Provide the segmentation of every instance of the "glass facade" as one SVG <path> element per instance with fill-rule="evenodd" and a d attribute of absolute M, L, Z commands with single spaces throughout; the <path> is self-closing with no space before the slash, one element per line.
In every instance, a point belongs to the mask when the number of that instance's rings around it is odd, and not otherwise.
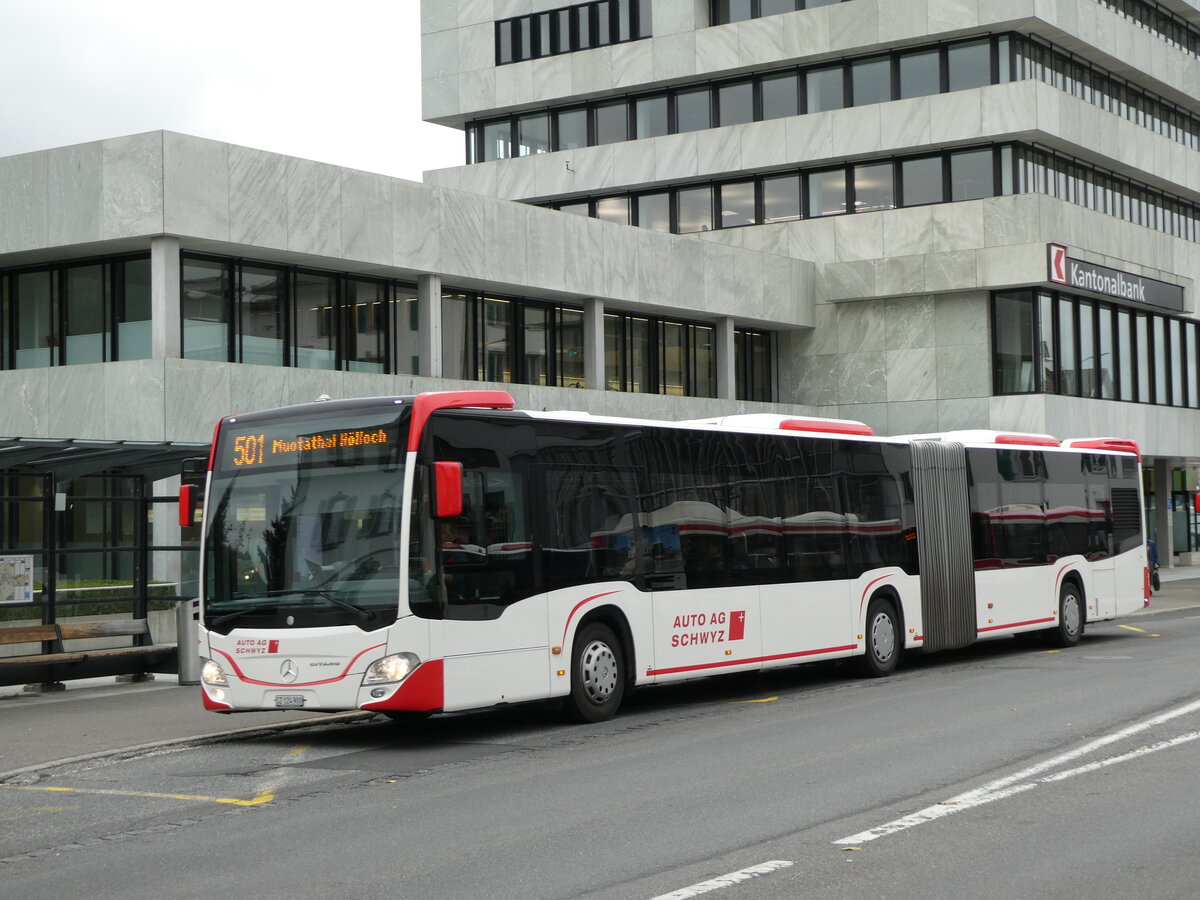
<path fill-rule="evenodd" d="M 1200 150 L 1200 115 L 1082 59 L 1071 52 L 1040 39 L 1018 34 L 946 42 L 912 50 L 857 57 L 810 67 L 787 67 L 748 78 L 719 79 L 709 84 L 567 108 L 468 123 L 467 162 L 471 163 L 671 133 L 680 133 L 724 125 L 825 111 L 1021 80 L 1038 80 L 1194 150 Z M 553 118 L 557 124 L 549 133 L 523 139 L 522 128 L 536 127 L 524 123 L 537 120 L 536 129 Z M 632 130 L 627 124 L 629 113 L 621 114 L 614 106 L 630 108 L 637 124 Z"/>
<path fill-rule="evenodd" d="M 0 317 L 0 365 L 4 368 L 28 368 L 149 358 L 151 354 L 150 308 L 150 263 L 148 255 L 73 262 L 0 272 L 0 292 L 4 296 L 3 313 Z"/>
<path fill-rule="evenodd" d="M 721 25 L 783 13 L 826 6 L 848 0 L 710 0 L 709 20 L 711 25 Z"/>
<path fill-rule="evenodd" d="M 992 293 L 992 333 L 993 393 L 998 395 L 1040 392 L 1093 399 L 1115 400 L 1200 409 L 1200 373 L 1195 365 L 1200 338 L 1200 322 L 1057 292 L 1032 289 Z"/>
<path fill-rule="evenodd" d="M 652 19 L 652 0 L 594 0 L 589 2 L 502 20 L 495 22 L 495 57 L 497 66 L 651 37 Z"/>

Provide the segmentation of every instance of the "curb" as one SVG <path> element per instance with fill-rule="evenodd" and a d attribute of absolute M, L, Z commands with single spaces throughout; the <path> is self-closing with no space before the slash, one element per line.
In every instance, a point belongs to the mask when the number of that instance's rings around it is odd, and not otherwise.
<path fill-rule="evenodd" d="M 355 711 L 351 712 L 269 725 L 250 726 L 209 734 L 161 740 L 132 746 L 97 752 L 30 765 L 0 774 L 0 784 L 7 783 L 13 779 L 66 765 L 106 758 L 120 759 L 133 757 L 149 751 L 190 745 L 199 746 L 206 744 L 219 743 L 234 737 L 255 734 L 267 734 L 285 732 L 324 723 L 345 723 L 360 720 L 366 721 L 374 718 L 379 714 L 372 712 Z"/>

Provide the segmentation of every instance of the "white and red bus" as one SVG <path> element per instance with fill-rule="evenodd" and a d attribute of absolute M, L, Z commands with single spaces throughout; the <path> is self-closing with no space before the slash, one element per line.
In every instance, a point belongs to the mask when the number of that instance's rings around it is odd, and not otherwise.
<path fill-rule="evenodd" d="M 594 722 L 611 716 L 634 685 L 857 656 L 868 675 L 890 674 L 904 653 L 962 647 L 988 637 L 1043 630 L 1064 646 L 1079 642 L 1086 624 L 1131 613 L 1148 600 L 1139 457 L 1133 442 L 1111 439 L 1057 441 L 1041 435 L 970 433 L 881 439 L 859 422 L 756 415 L 674 423 L 513 409 L 512 397 L 501 391 L 466 391 L 318 403 L 224 418 L 213 436 L 203 519 L 201 648 L 203 704 L 221 712 L 264 709 L 377 710 L 398 717 L 559 698 L 576 718 Z"/>

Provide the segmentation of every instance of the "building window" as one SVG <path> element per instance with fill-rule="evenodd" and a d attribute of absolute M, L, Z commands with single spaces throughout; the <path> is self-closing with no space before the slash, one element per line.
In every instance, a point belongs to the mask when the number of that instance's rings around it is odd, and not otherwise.
<path fill-rule="evenodd" d="M 654 393 L 681 396 L 716 397 L 716 381 L 715 326 L 708 324 L 609 311 L 605 315 L 605 376 L 608 390 L 641 393 Z M 755 399 L 771 400 L 769 389 L 766 394 Z"/>
<path fill-rule="evenodd" d="M 587 3 L 502 20 L 495 22 L 495 57 L 497 66 L 647 38 L 652 34 L 652 0 L 594 0 Z"/>
<path fill-rule="evenodd" d="M 998 395 L 1043 392 L 1068 396 L 1200 408 L 1200 398 L 1194 389 L 1200 378 L 1196 356 L 1200 325 L 1193 320 L 1125 308 L 1102 300 L 1091 300 L 1063 293 L 1027 290 L 992 293 L 992 350 L 993 392 Z"/>
<path fill-rule="evenodd" d="M 800 10 L 811 9 L 832 5 L 847 0 L 710 0 L 710 24 L 714 26 L 727 24 Z"/>

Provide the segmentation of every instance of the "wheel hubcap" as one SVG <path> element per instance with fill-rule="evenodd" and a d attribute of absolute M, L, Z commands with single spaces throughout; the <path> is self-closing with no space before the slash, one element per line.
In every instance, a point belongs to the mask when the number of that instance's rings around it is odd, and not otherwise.
<path fill-rule="evenodd" d="M 1075 595 L 1070 594 L 1064 598 L 1063 605 L 1062 618 L 1064 628 L 1068 634 L 1073 635 L 1078 632 L 1080 625 L 1080 607 L 1078 599 Z"/>
<path fill-rule="evenodd" d="M 871 630 L 871 644 L 873 653 L 876 659 L 883 663 L 889 660 L 895 649 L 895 635 L 891 623 L 890 617 L 882 613 L 873 618 Z"/>
<path fill-rule="evenodd" d="M 611 648 L 602 641 L 592 641 L 582 652 L 580 662 L 580 673 L 583 686 L 588 699 L 597 704 L 601 704 L 609 700 L 618 682 L 618 669 L 616 657 Z"/>

